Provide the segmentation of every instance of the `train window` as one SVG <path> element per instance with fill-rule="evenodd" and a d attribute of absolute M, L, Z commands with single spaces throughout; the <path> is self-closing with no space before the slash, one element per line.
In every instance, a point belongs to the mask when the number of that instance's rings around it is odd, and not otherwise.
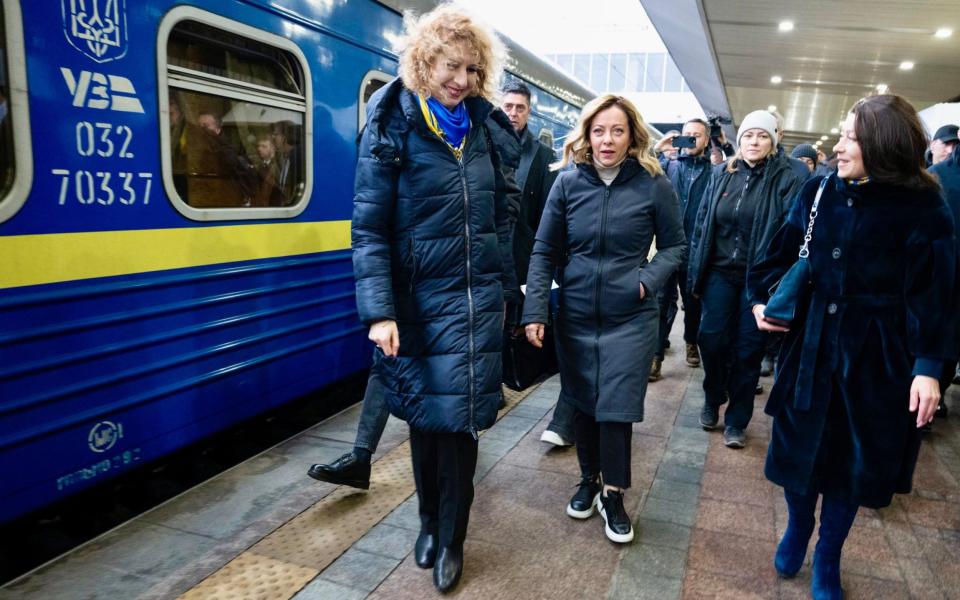
<path fill-rule="evenodd" d="M 393 76 L 381 71 L 373 70 L 366 74 L 362 81 L 360 88 L 360 93 L 358 105 L 359 109 L 358 122 L 358 131 L 362 130 L 366 120 L 366 108 L 369 101 L 374 93 L 393 79 Z"/>
<path fill-rule="evenodd" d="M 32 182 L 32 162 L 25 67 L 23 63 L 24 51 L 21 15 L 18 2 L 14 0 L 3 0 L 0 4 L 0 223 L 13 216 L 25 202 Z"/>
<path fill-rule="evenodd" d="M 554 140 L 553 130 L 545 127 L 540 130 L 538 137 L 539 142 L 540 142 L 548 147 L 553 148 Z"/>
<path fill-rule="evenodd" d="M 173 204 L 185 216 L 198 220 L 254 219 L 293 217 L 304 210 L 312 185 L 311 97 L 309 71 L 304 55 L 292 41 L 191 7 L 179 6 L 170 11 L 162 22 L 158 42 L 158 61 L 161 80 L 160 111 L 164 184 Z"/>

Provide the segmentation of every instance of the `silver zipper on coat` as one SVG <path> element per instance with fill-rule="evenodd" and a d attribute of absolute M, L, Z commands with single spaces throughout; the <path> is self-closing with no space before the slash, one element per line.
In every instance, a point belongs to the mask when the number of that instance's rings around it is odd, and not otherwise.
<path fill-rule="evenodd" d="M 471 239 L 470 228 L 470 201 L 468 187 L 462 158 L 457 161 L 464 194 L 464 218 L 466 261 L 466 276 L 468 307 L 468 361 L 469 383 L 468 401 L 469 415 L 469 424 L 470 432 L 474 439 L 478 440 L 474 419 L 475 385 L 475 371 L 474 367 L 475 353 L 475 346 L 473 326 L 474 322 L 474 305 L 472 293 Z M 466 142 L 463 149 L 466 150 Z"/>
<path fill-rule="evenodd" d="M 737 257 L 740 247 L 741 239 L 740 233 L 739 212 L 742 201 L 748 191 L 750 176 L 748 173 L 743 190 L 736 203 L 734 214 L 734 223 L 736 230 L 734 251 L 731 258 L 734 259 Z"/>
<path fill-rule="evenodd" d="M 595 313 L 596 317 L 595 344 L 595 361 L 596 365 L 595 382 L 595 396 L 599 401 L 600 369 L 600 357 L 599 340 L 602 323 L 600 311 L 600 300 L 603 265 L 603 261 L 605 253 L 605 230 L 608 202 L 610 195 L 610 187 L 605 184 L 601 212 L 601 217 L 599 241 L 600 246 L 595 287 Z"/>

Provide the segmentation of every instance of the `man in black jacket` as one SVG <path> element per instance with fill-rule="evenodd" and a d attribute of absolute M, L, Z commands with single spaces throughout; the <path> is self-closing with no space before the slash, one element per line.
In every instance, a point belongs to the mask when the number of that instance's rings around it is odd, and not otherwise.
<path fill-rule="evenodd" d="M 692 148 L 685 148 L 677 159 L 665 163 L 664 168 L 680 202 L 684 231 L 688 244 L 696 225 L 696 218 L 702 197 L 710 180 L 711 164 L 706 152 L 709 145 L 709 125 L 703 119 L 691 119 L 684 124 L 682 135 L 695 138 L 697 144 Z M 669 310 L 679 282 L 679 288 L 684 310 L 684 337 L 686 348 L 686 361 L 689 367 L 699 367 L 700 361 L 697 340 L 701 312 L 699 300 L 688 293 L 684 284 L 687 278 L 686 266 L 683 264 L 661 293 L 660 339 L 650 374 L 651 382 L 660 378 L 660 370 L 675 312 Z M 674 136 L 665 136 L 657 145 L 657 150 L 672 144 Z"/>
<path fill-rule="evenodd" d="M 553 149 L 539 142 L 527 126 L 532 108 L 530 90 L 524 83 L 513 81 L 504 86 L 501 107 L 520 139 L 521 154 L 516 176 L 517 185 L 522 189 L 517 219 L 513 232 L 513 251 L 518 283 L 522 286 L 526 284 L 528 268 L 537 230 L 549 192 L 558 174 L 549 167 L 556 160 Z M 539 350 L 528 344 L 522 328 L 516 327 L 513 334 L 519 342 L 513 350 L 510 343 L 504 346 L 504 379 L 510 387 L 526 387 L 538 375 L 545 371 L 555 371 L 556 360 L 552 343 Z M 573 406 L 558 402 L 553 419 L 541 436 L 542 441 L 558 446 L 572 445 L 573 435 Z M 508 306 L 509 326 L 519 322 L 523 307 L 522 303 Z M 514 357 L 508 353 L 520 349 L 524 352 Z"/>
<path fill-rule="evenodd" d="M 954 219 L 955 231 L 960 231 L 960 146 L 955 144 L 953 150 L 947 157 L 930 168 L 930 172 L 937 177 L 943 189 L 943 195 L 949 207 Z M 960 373 L 955 359 L 951 364 L 945 365 L 944 373 L 940 380 L 941 394 L 941 400 L 937 412 L 937 416 L 946 416 L 947 410 L 945 402 L 947 388 Z M 952 329 L 955 343 L 954 350 L 960 356 L 960 323 L 955 323 Z M 955 248 L 960 251 L 960 240 L 955 236 L 954 240 Z M 955 292 L 955 301 L 960 299 L 960 292 Z M 956 125 L 952 136 L 956 137 Z"/>

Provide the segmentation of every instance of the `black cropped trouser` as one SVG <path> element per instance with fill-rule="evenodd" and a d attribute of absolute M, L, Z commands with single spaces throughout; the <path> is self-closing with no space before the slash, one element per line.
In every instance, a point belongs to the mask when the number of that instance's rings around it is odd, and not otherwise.
<path fill-rule="evenodd" d="M 598 422 L 589 414 L 577 410 L 574 417 L 575 442 L 582 476 L 594 476 L 602 472 L 604 484 L 626 489 L 631 486 L 631 454 L 632 422 Z"/>
<path fill-rule="evenodd" d="M 419 512 L 422 531 L 436 534 L 441 547 L 462 548 L 466 534 L 470 510 L 474 496 L 473 478 L 475 473 L 478 453 L 478 443 L 471 435 L 464 433 L 432 433 L 420 431 L 410 427 L 410 438 L 413 469 L 419 504 Z"/>

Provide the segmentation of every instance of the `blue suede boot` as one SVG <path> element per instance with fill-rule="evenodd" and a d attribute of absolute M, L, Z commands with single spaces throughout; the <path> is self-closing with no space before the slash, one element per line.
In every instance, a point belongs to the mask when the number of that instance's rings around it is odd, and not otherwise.
<path fill-rule="evenodd" d="M 821 506 L 819 538 L 814 552 L 811 591 L 813 600 L 842 600 L 843 596 L 840 574 L 840 562 L 842 547 L 857 513 L 858 506 L 829 498 L 825 496 Z"/>
<path fill-rule="evenodd" d="M 785 489 L 784 494 L 788 509 L 788 522 L 786 530 L 777 548 L 774 563 L 775 568 L 779 576 L 785 578 L 793 578 L 803 565 L 809 541 L 815 526 L 815 509 L 818 495 L 814 493 L 804 495 L 791 492 Z"/>

